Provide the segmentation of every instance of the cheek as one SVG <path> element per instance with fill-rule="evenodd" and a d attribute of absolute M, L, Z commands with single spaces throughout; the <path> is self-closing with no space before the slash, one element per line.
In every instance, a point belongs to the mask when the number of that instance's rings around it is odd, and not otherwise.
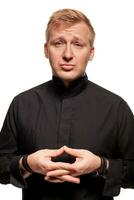
<path fill-rule="evenodd" d="M 78 56 L 79 63 L 86 65 L 88 63 L 89 59 L 89 54 L 83 54 L 80 56 Z"/>
<path fill-rule="evenodd" d="M 55 71 L 59 70 L 59 55 L 58 55 L 55 53 L 50 53 L 48 59 L 49 57 L 49 62 L 51 66 L 54 71 L 57 70 Z"/>
<path fill-rule="evenodd" d="M 54 51 L 50 51 L 49 54 L 49 59 L 52 60 L 50 61 L 54 63 L 58 61 L 60 57 L 60 55 L 56 50 Z"/>
<path fill-rule="evenodd" d="M 57 59 L 56 60 L 57 56 L 56 55 L 50 52 L 49 51 L 49 55 L 48 56 L 50 64 L 51 64 L 55 63 Z"/>

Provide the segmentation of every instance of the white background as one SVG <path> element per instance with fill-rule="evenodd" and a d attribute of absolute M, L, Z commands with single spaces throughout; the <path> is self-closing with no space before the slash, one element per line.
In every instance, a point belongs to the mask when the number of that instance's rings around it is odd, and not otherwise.
<path fill-rule="evenodd" d="M 134 9 L 133 0 L 0 0 L 0 128 L 1 128 L 4 118 L 10 103 L 14 96 L 23 91 L 51 79 L 51 71 L 48 62 L 44 57 L 43 51 L 44 33 L 48 19 L 52 12 L 60 8 L 74 8 L 83 11 L 91 20 L 97 35 L 95 44 L 96 52 L 94 60 L 88 65 L 87 72 L 89 79 L 123 97 L 128 103 L 134 112 L 134 81 L 133 77 L 134 57 Z M 10 200 L 21 200 L 21 190 L 9 185 L 5 186 L 0 184 L 0 199 L 8 200 L 10 197 Z M 130 189 L 126 190 L 122 189 L 121 194 L 115 199 L 118 200 L 134 199 L 134 191 Z"/>

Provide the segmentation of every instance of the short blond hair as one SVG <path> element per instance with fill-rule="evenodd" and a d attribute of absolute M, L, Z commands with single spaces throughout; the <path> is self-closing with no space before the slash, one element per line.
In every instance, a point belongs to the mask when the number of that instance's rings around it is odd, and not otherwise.
<path fill-rule="evenodd" d="M 46 30 L 46 41 L 50 40 L 49 39 L 50 33 L 52 29 L 56 29 L 57 28 L 61 25 L 64 25 L 65 27 L 69 27 L 77 23 L 84 22 L 88 27 L 91 34 L 90 42 L 89 40 L 91 46 L 93 46 L 95 37 L 95 32 L 93 27 L 89 19 L 80 11 L 72 9 L 60 9 L 53 13 L 48 22 Z"/>

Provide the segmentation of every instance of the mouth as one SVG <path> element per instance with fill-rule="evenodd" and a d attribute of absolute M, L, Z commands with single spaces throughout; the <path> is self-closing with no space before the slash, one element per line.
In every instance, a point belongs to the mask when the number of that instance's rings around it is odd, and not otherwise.
<path fill-rule="evenodd" d="M 70 64 L 62 63 L 64 64 L 60 64 L 61 68 L 66 71 L 70 71 L 73 70 L 73 69 L 75 65 L 74 64 Z"/>

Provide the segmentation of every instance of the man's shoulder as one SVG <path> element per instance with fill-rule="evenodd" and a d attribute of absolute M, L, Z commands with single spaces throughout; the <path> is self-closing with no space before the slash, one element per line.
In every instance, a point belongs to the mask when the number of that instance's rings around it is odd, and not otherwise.
<path fill-rule="evenodd" d="M 89 96 L 90 94 L 95 98 L 99 100 L 107 101 L 112 102 L 119 102 L 123 101 L 123 98 L 119 95 L 99 85 L 91 81 L 89 81 L 88 84 L 88 92 Z"/>
<path fill-rule="evenodd" d="M 48 81 L 41 84 L 31 88 L 20 93 L 13 98 L 16 100 L 33 100 L 33 97 L 35 100 L 35 97 L 38 98 L 41 96 L 46 94 L 48 90 L 48 86 L 49 88 L 51 84 L 50 85 L 51 80 Z"/>

